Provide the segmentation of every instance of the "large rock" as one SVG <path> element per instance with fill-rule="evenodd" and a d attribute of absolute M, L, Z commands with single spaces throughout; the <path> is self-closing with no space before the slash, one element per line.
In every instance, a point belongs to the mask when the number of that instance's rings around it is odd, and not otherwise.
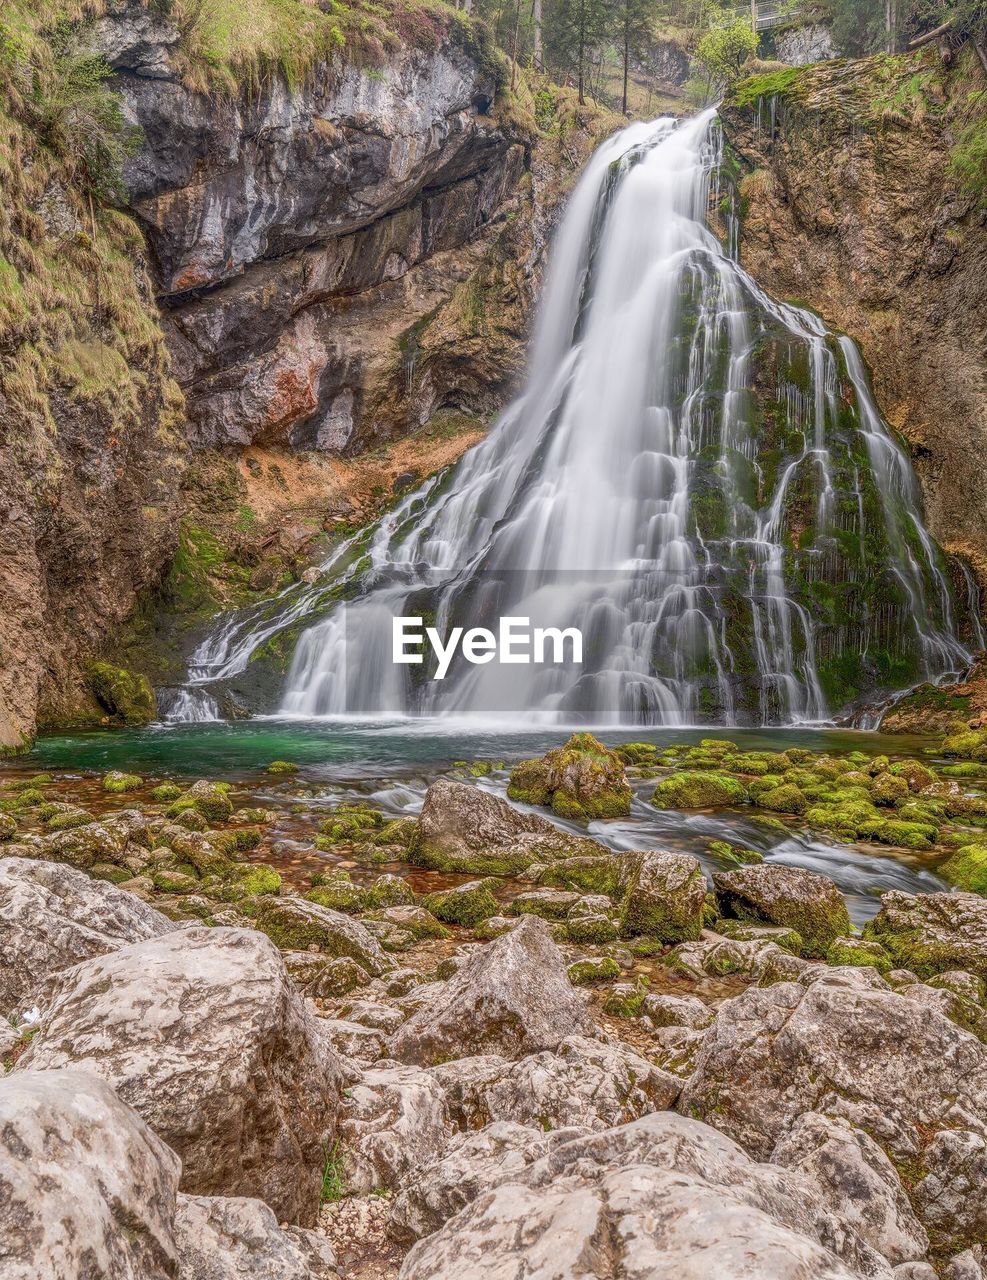
<path fill-rule="evenodd" d="M 522 761 L 512 769 L 508 789 L 510 798 L 534 805 L 547 805 L 562 818 L 586 820 L 614 818 L 630 814 L 632 793 L 625 776 L 623 761 L 617 753 L 608 749 L 589 732 L 574 734 L 563 746 L 550 751 L 542 758 Z"/>
<path fill-rule="evenodd" d="M 563 832 L 545 818 L 518 810 L 506 801 L 475 786 L 440 777 L 428 789 L 409 854 L 411 862 L 434 869 L 471 874 L 517 874 L 536 863 L 549 863 L 572 857 L 606 857 L 609 851 L 593 840 Z"/>
<path fill-rule="evenodd" d="M 705 1126 L 668 1113 L 551 1146 L 545 1156 L 474 1200 L 410 1251 L 401 1269 L 400 1280 L 483 1280 L 492 1277 L 564 1277 L 568 1280 L 707 1280 L 712 1277 L 748 1280 L 842 1280 L 865 1276 L 890 1280 L 891 1268 L 818 1200 L 811 1183 L 796 1174 L 753 1162 L 731 1140 Z"/>
<path fill-rule="evenodd" d="M 265 933 L 281 948 L 287 950 L 304 950 L 314 946 L 320 951 L 337 958 L 349 957 L 375 978 L 394 967 L 375 937 L 358 921 L 340 912 L 300 898 L 272 896 L 261 900 L 256 917 L 257 927 Z"/>
<path fill-rule="evenodd" d="M 923 978 L 959 968 L 987 979 L 987 898 L 971 893 L 944 893 L 912 895 L 899 891 L 891 891 L 882 896 L 880 910 L 868 926 L 866 932 L 881 943 L 900 967 L 909 969 Z"/>
<path fill-rule="evenodd" d="M 873 970 L 845 968 L 807 970 L 803 982 L 786 982 L 749 990 L 722 1004 L 697 1056 L 694 1073 L 686 1084 L 679 1107 L 689 1115 L 709 1119 L 758 1158 L 769 1158 L 778 1142 L 809 1111 L 840 1118 L 867 1132 L 898 1167 L 908 1167 L 914 1207 L 925 1227 L 947 1247 L 985 1236 L 987 1223 L 987 1047 L 927 1003 L 892 992 Z"/>
<path fill-rule="evenodd" d="M 717 901 L 724 916 L 786 927 L 798 932 L 808 954 L 824 956 L 830 944 L 838 937 L 853 932 L 843 897 L 836 885 L 827 878 L 807 870 L 771 864 L 744 866 L 732 871 L 714 873 L 713 878 Z"/>
<path fill-rule="evenodd" d="M 8 1280 L 175 1280 L 177 1256 L 173 1227 L 180 1163 L 177 1157 L 103 1081 L 84 1071 L 22 1072 L 0 1079 L 0 1273 Z"/>
<path fill-rule="evenodd" d="M 324 1236 L 296 1227 L 281 1228 L 272 1210 L 260 1200 L 245 1198 L 199 1197 L 182 1195 L 178 1198 L 175 1233 L 179 1256 L 179 1280 L 337 1280 L 338 1273 L 333 1252 Z"/>
<path fill-rule="evenodd" d="M 587 1009 L 567 978 L 565 962 L 542 919 L 525 915 L 514 929 L 475 951 L 448 982 L 436 986 L 433 998 L 409 1018 L 392 1039 L 392 1054 L 403 1062 L 427 1064 L 488 1052 L 511 1058 L 554 1048 L 567 1036 L 590 1027 Z"/>
<path fill-rule="evenodd" d="M 171 921 L 127 892 L 64 865 L 18 858 L 3 858 L 0 867 L 0 1016 L 19 1010 L 44 981 L 62 969 L 131 943 L 160 936 L 175 928 Z"/>
<path fill-rule="evenodd" d="M 698 939 L 702 926 L 707 887 L 705 876 L 697 860 L 691 856 L 667 852 L 647 852 L 623 855 L 628 877 L 628 885 L 623 905 L 622 924 L 624 934 L 644 934 L 671 944 Z"/>
<path fill-rule="evenodd" d="M 872 1137 L 846 1122 L 812 1112 L 804 1114 L 783 1136 L 772 1153 L 772 1162 L 800 1172 L 812 1180 L 822 1200 L 854 1227 L 859 1236 L 894 1265 L 924 1258 L 930 1248 L 928 1235 L 915 1216 L 894 1166 Z"/>
<path fill-rule="evenodd" d="M 325 1152 L 332 1146 L 338 1097 L 337 1063 L 287 974 L 279 953 L 264 935 L 247 929 L 192 928 L 172 933 L 83 963 L 59 977 L 40 1029 L 16 1069 L 48 1070 L 81 1065 L 104 1077 L 183 1159 L 182 1188 L 191 1193 L 258 1196 L 284 1219 L 310 1225 L 316 1218 Z"/>

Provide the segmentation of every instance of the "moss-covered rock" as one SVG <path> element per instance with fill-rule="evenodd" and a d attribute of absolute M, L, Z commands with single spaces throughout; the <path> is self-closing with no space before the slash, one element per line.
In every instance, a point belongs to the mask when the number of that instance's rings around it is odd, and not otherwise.
<path fill-rule="evenodd" d="M 151 877 L 154 888 L 163 893 L 181 895 L 195 893 L 199 891 L 201 887 L 198 877 L 176 869 L 161 869 L 153 873 Z"/>
<path fill-rule="evenodd" d="M 581 895 L 574 891 L 567 891 L 548 888 L 543 888 L 519 894 L 507 909 L 511 915 L 533 914 L 547 920 L 560 921 L 566 919 L 574 905 L 579 901 Z"/>
<path fill-rule="evenodd" d="M 379 976 L 393 966 L 381 949 L 377 941 L 363 925 L 348 916 L 295 897 L 283 895 L 279 897 L 265 897 L 258 900 L 255 917 L 256 927 L 266 933 L 281 949 L 305 951 L 313 947 L 331 956 L 350 956 L 372 976 Z"/>
<path fill-rule="evenodd" d="M 570 964 L 567 969 L 567 975 L 573 986 L 587 985 L 592 983 L 611 980 L 619 977 L 621 972 L 620 966 L 616 960 L 611 957 L 588 958 Z"/>
<path fill-rule="evenodd" d="M 210 832 L 209 840 L 215 847 L 224 853 L 231 856 L 237 853 L 247 852 L 257 848 L 263 835 L 257 826 L 244 826 L 225 831 Z"/>
<path fill-rule="evenodd" d="M 264 896 L 281 894 L 282 881 L 279 873 L 272 866 L 262 863 L 247 863 L 238 865 L 228 871 L 217 894 L 221 900 L 235 902 Z"/>
<path fill-rule="evenodd" d="M 565 922 L 563 928 L 564 939 L 576 945 L 604 945 L 618 941 L 620 934 L 617 925 L 611 918 L 602 914 L 588 914 L 569 918 Z"/>
<path fill-rule="evenodd" d="M 728 842 L 720 840 L 714 840 L 709 843 L 707 847 L 710 854 L 719 861 L 729 866 L 735 866 L 755 864 L 763 861 L 763 854 L 753 849 L 732 845 Z"/>
<path fill-rule="evenodd" d="M 290 775 L 298 772 L 299 766 L 295 763 L 279 759 L 271 762 L 266 769 L 267 773 L 273 775 Z"/>
<path fill-rule="evenodd" d="M 178 799 L 182 793 L 181 788 L 174 783 L 166 782 L 157 786 L 152 790 L 151 795 L 152 799 L 159 803 L 164 803 L 171 802 Z"/>
<path fill-rule="evenodd" d="M 305 895 L 306 899 L 327 908 L 356 915 L 368 905 L 365 891 L 353 883 L 349 874 L 344 871 L 333 871 L 332 873 L 318 877 L 318 885 Z"/>
<path fill-rule="evenodd" d="M 853 932 L 843 897 L 836 885 L 825 877 L 803 869 L 769 864 L 713 874 L 713 880 L 718 903 L 724 917 L 783 926 L 796 931 L 803 939 L 803 954 L 824 958 L 832 941 Z"/>
<path fill-rule="evenodd" d="M 892 807 L 898 807 L 906 802 L 910 793 L 909 785 L 906 779 L 888 772 L 879 775 L 875 778 L 870 793 L 873 803 L 879 806 Z"/>
<path fill-rule="evenodd" d="M 937 869 L 939 874 L 950 883 L 961 889 L 987 896 L 987 844 L 970 843 L 960 848 L 945 862 Z"/>
<path fill-rule="evenodd" d="M 233 815 L 233 805 L 228 794 L 229 788 L 227 784 L 211 782 L 207 780 L 199 780 L 183 794 L 183 798 L 175 803 L 180 805 L 183 801 L 191 801 L 191 805 L 211 823 L 226 821 Z"/>
<path fill-rule="evenodd" d="M 466 883 L 447 890 L 441 890 L 426 896 L 423 902 L 424 907 L 441 921 L 469 927 L 498 912 L 498 904 L 491 891 L 491 880 L 481 880 Z"/>
<path fill-rule="evenodd" d="M 896 968 L 909 969 L 923 979 L 949 971 L 962 970 L 987 980 L 987 900 L 976 894 L 960 892 L 913 895 L 891 890 L 882 896 L 881 908 L 875 917 L 864 926 L 864 936 L 881 944 L 891 956 Z"/>
<path fill-rule="evenodd" d="M 86 674 L 91 692 L 99 704 L 113 717 L 123 724 L 137 726 L 149 724 L 156 717 L 156 705 L 154 693 L 146 676 L 102 662 L 94 662 L 88 665 Z"/>
<path fill-rule="evenodd" d="M 630 811 L 631 791 L 624 774 L 623 760 L 617 752 L 609 750 L 590 733 L 579 733 L 572 736 L 564 746 L 550 751 L 541 760 L 523 761 L 512 770 L 508 787 L 508 797 L 525 803 L 548 805 L 560 816 L 572 819 L 589 820 L 626 816 Z"/>
<path fill-rule="evenodd" d="M 951 756 L 980 762 L 987 761 L 987 732 L 974 730 L 969 730 L 947 737 L 942 744 L 942 753 L 947 756 Z"/>
<path fill-rule="evenodd" d="M 627 878 L 627 887 L 621 910 L 621 932 L 627 936 L 646 935 L 665 943 L 675 943 L 698 938 L 703 926 L 703 917 L 707 888 L 705 876 L 697 860 L 687 855 L 664 852 L 625 854 L 623 859 Z"/>
<path fill-rule="evenodd" d="M 140 776 L 119 771 L 111 770 L 103 778 L 103 789 L 111 793 L 123 793 L 139 789 L 143 784 L 143 780 Z"/>
<path fill-rule="evenodd" d="M 838 937 L 833 941 L 828 949 L 825 957 L 828 964 L 835 966 L 872 967 L 883 975 L 892 969 L 893 961 L 886 949 L 877 942 L 855 937 Z"/>
<path fill-rule="evenodd" d="M 616 1017 L 633 1018 L 641 1016 L 648 993 L 648 987 L 640 982 L 636 984 L 618 983 L 608 992 L 603 1004 L 604 1012 Z"/>
<path fill-rule="evenodd" d="M 5 842 L 11 840 L 17 834 L 17 824 L 15 819 L 9 815 L 4 813 L 0 813 L 0 842 Z"/>
<path fill-rule="evenodd" d="M 762 793 L 758 796 L 756 801 L 757 805 L 770 811 L 798 815 L 804 814 L 808 807 L 806 796 L 797 785 L 786 783 Z"/>
<path fill-rule="evenodd" d="M 893 776 L 903 778 L 911 791 L 918 793 L 935 784 L 937 780 L 934 772 L 919 761 L 913 760 L 903 760 L 890 765 L 890 772 Z"/>
<path fill-rule="evenodd" d="M 726 774 L 704 772 L 682 771 L 674 774 L 658 783 L 651 802 L 659 808 L 674 809 L 696 809 L 744 805 L 750 800 L 747 790 L 742 783 Z"/>
<path fill-rule="evenodd" d="M 386 873 L 376 878 L 366 891 L 366 900 L 369 908 L 382 908 L 413 905 L 417 897 L 408 881 L 399 876 Z"/>

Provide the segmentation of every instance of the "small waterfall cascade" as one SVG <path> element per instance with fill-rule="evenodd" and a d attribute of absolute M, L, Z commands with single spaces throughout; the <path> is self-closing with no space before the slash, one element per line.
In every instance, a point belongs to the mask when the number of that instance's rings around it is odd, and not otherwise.
<path fill-rule="evenodd" d="M 598 148 L 573 194 L 553 249 L 525 388 L 493 430 L 450 471 L 404 499 L 357 549 L 343 548 L 333 565 L 335 598 L 321 588 L 293 589 L 260 617 L 234 618 L 194 655 L 190 679 L 197 684 L 237 673 L 267 636 L 322 613 L 299 637 L 280 708 L 288 715 L 488 715 L 566 723 L 771 725 L 820 722 L 860 702 L 963 670 L 971 656 L 958 638 L 954 601 L 942 554 L 924 527 L 918 486 L 907 457 L 879 416 L 858 349 L 806 310 L 772 300 L 737 264 L 735 196 L 720 191 L 722 142 L 714 111 L 693 118 L 633 124 Z M 453 625 L 492 626 L 499 616 L 529 617 L 534 625 L 579 628 L 585 640 L 583 665 L 453 664 L 444 681 L 391 661 L 391 619 L 416 615 L 446 634 Z M 723 211 L 726 248 L 708 226 L 711 206 Z"/>

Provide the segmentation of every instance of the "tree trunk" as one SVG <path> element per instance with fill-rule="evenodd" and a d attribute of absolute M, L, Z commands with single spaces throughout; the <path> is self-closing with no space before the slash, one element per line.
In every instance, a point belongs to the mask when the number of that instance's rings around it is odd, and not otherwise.
<path fill-rule="evenodd" d="M 584 69 L 586 34 L 586 15 L 585 8 L 586 0 L 580 0 L 579 17 L 578 79 L 578 101 L 579 105 L 585 106 L 585 86 Z"/>
<path fill-rule="evenodd" d="M 516 0 L 515 17 L 513 39 L 511 73 L 511 91 L 514 92 L 516 88 L 516 79 L 518 63 L 520 26 L 521 0 Z"/>
<path fill-rule="evenodd" d="M 890 54 L 896 53 L 897 39 L 897 25 L 896 0 L 885 0 L 886 44 L 886 51 Z"/>
<path fill-rule="evenodd" d="M 533 63 L 536 70 L 541 71 L 543 67 L 542 6 L 542 0 L 532 0 L 533 42 Z"/>

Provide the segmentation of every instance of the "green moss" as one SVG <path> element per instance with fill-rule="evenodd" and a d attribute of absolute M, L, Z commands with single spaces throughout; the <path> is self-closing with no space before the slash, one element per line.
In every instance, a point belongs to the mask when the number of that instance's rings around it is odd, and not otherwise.
<path fill-rule="evenodd" d="M 972 843 L 959 848 L 946 862 L 937 868 L 939 874 L 950 883 L 963 890 L 987 896 L 987 846 Z"/>
<path fill-rule="evenodd" d="M 909 795 L 909 786 L 906 779 L 889 773 L 884 773 L 876 777 L 870 792 L 873 803 L 880 806 L 898 807 L 905 803 Z"/>
<path fill-rule="evenodd" d="M 724 774 L 682 771 L 674 774 L 659 783 L 652 798 L 652 803 L 661 808 L 693 809 L 745 805 L 749 800 L 748 792 L 740 782 Z"/>
<path fill-rule="evenodd" d="M 280 894 L 282 887 L 282 879 L 277 870 L 268 864 L 258 863 L 236 865 L 229 873 L 219 891 L 218 895 L 222 900 L 234 902 L 263 896 Z"/>
<path fill-rule="evenodd" d="M 138 726 L 150 723 L 156 717 L 156 704 L 153 691 L 146 676 L 102 662 L 93 662 L 85 669 L 91 693 L 108 714 L 124 724 Z"/>
<path fill-rule="evenodd" d="M 160 803 L 173 801 L 179 798 L 182 794 L 181 790 L 176 784 L 170 783 L 163 783 L 153 789 L 151 793 L 152 799 Z"/>
<path fill-rule="evenodd" d="M 143 786 L 143 780 L 140 776 L 128 774 L 114 770 L 105 775 L 103 781 L 103 787 L 107 792 L 120 793 L 136 790 Z"/>
<path fill-rule="evenodd" d="M 893 966 L 893 960 L 884 947 L 878 943 L 864 939 L 841 937 L 833 941 L 826 954 L 826 962 L 834 966 L 875 967 L 881 975 L 889 972 Z"/>
<path fill-rule="evenodd" d="M 274 760 L 266 767 L 266 773 L 274 775 L 289 775 L 298 772 L 299 767 L 297 764 L 283 760 Z"/>
<path fill-rule="evenodd" d="M 611 957 L 590 958 L 568 965 L 567 974 L 570 982 L 575 986 L 585 985 L 596 982 L 611 980 L 620 976 L 621 968 L 617 961 Z"/>
<path fill-rule="evenodd" d="M 978 761 L 987 761 L 987 733 L 980 731 L 966 731 L 946 738 L 942 745 L 942 753 L 947 756 L 951 756 Z"/>
<path fill-rule="evenodd" d="M 366 893 L 352 882 L 350 875 L 343 871 L 334 871 L 330 874 L 313 878 L 314 888 L 305 895 L 307 899 L 327 908 L 352 914 L 356 914 L 368 905 Z"/>
<path fill-rule="evenodd" d="M 489 882 L 477 881 L 449 890 L 439 891 L 426 896 L 423 901 L 423 906 L 439 920 L 468 927 L 488 917 L 498 913 L 498 904 L 491 891 Z"/>
<path fill-rule="evenodd" d="M 805 68 L 791 67 L 784 69 L 751 76 L 741 80 L 731 90 L 728 100 L 729 105 L 734 107 L 757 106 L 760 100 L 779 96 L 794 95 L 804 77 Z"/>
<path fill-rule="evenodd" d="M 630 812 L 631 792 L 625 779 L 621 757 L 601 744 L 591 733 L 580 733 L 572 736 L 563 747 L 549 751 L 542 759 L 519 762 L 512 770 L 508 786 L 508 796 L 523 803 L 549 805 L 560 816 L 577 820 L 603 819 L 625 816 Z"/>
<path fill-rule="evenodd" d="M 565 922 L 564 931 L 566 940 L 576 945 L 603 945 L 617 941 L 620 934 L 615 923 L 607 917 L 594 915 L 587 915 L 569 919 Z"/>
<path fill-rule="evenodd" d="M 17 834 L 17 824 L 14 818 L 4 813 L 0 813 L 0 842 L 9 841 Z"/>
<path fill-rule="evenodd" d="M 648 992 L 647 984 L 639 981 L 636 985 L 618 984 L 607 995 L 603 1004 L 604 1012 L 613 1016 L 625 1018 L 633 1018 L 641 1015 Z"/>
<path fill-rule="evenodd" d="M 763 861 L 763 854 L 755 850 L 732 845 L 728 842 L 719 840 L 709 842 L 707 847 L 709 852 L 721 862 L 729 866 L 736 866 L 759 863 Z"/>
<path fill-rule="evenodd" d="M 798 815 L 804 814 L 808 807 L 806 797 L 798 786 L 787 783 L 762 793 L 758 796 L 756 802 L 758 806 L 772 811 Z"/>
<path fill-rule="evenodd" d="M 259 828 L 255 826 L 244 826 L 221 832 L 214 832 L 210 834 L 209 840 L 216 848 L 229 855 L 252 850 L 260 844 L 262 834 Z"/>

